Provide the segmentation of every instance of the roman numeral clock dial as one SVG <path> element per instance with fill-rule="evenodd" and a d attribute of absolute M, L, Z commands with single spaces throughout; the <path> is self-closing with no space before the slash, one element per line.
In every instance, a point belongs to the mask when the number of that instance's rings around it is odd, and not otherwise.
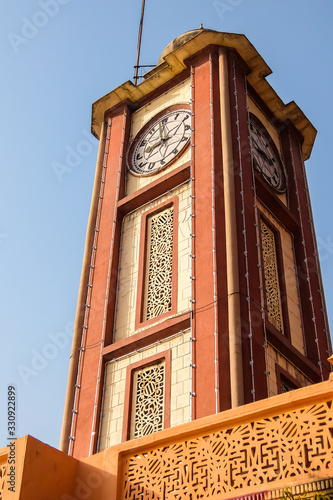
<path fill-rule="evenodd" d="M 189 142 L 191 135 L 191 115 L 189 110 L 183 108 L 171 109 L 169 108 L 156 116 L 145 125 L 139 132 L 132 142 L 129 149 L 127 161 L 129 170 L 135 175 L 146 176 L 154 174 L 168 166 L 173 161 L 184 151 Z"/>
<path fill-rule="evenodd" d="M 286 189 L 286 179 L 282 162 L 280 156 L 273 140 L 264 126 L 255 115 L 250 114 L 250 125 L 249 123 L 250 132 L 251 152 L 253 167 L 260 175 L 270 187 L 274 189 L 278 193 L 283 193 Z"/>

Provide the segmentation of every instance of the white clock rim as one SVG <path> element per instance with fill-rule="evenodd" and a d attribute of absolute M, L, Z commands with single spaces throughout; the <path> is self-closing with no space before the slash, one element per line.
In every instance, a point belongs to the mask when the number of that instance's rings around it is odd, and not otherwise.
<path fill-rule="evenodd" d="M 143 129 L 145 129 L 149 123 L 153 123 L 152 124 L 160 118 L 170 113 L 170 114 L 176 112 L 176 111 L 185 112 L 191 117 L 191 111 L 189 103 L 178 103 L 180 104 L 175 104 L 169 107 L 165 108 L 148 120 L 146 124 L 137 132 L 135 136 L 130 143 L 127 150 L 127 156 L 126 160 L 127 170 L 133 175 L 137 177 L 149 177 L 155 175 L 168 167 L 181 155 L 185 152 L 190 141 L 191 137 L 190 135 L 182 148 L 175 157 L 171 159 L 168 163 L 151 172 L 147 173 L 141 173 L 134 171 L 132 166 L 131 161 L 133 157 L 133 150 L 132 146 L 137 139 L 142 133 Z M 182 107 L 185 105 L 187 107 Z M 152 127 L 148 127 L 147 131 L 148 129 Z M 176 109 L 169 109 L 174 108 Z"/>

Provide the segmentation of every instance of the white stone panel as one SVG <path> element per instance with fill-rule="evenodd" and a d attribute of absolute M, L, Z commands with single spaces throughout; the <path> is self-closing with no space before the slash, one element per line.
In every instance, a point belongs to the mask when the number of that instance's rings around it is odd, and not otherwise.
<path fill-rule="evenodd" d="M 121 442 L 124 409 L 125 395 L 126 370 L 128 366 L 140 360 L 148 358 L 156 353 L 171 349 L 171 370 L 170 423 L 171 427 L 190 421 L 191 366 L 190 368 L 191 354 L 191 348 L 190 331 L 188 330 L 173 337 L 162 341 L 155 345 L 146 348 L 118 360 L 112 361 L 106 364 L 105 371 L 105 382 L 103 396 L 98 445 L 98 452 L 102 451 L 110 446 L 115 445 Z"/>
<path fill-rule="evenodd" d="M 190 309 L 191 282 L 190 278 L 191 268 L 190 258 L 191 240 L 190 236 L 191 230 L 191 220 L 190 215 L 191 211 L 190 184 L 189 182 L 174 189 L 165 195 L 139 209 L 125 217 L 123 223 L 118 274 L 118 287 L 114 328 L 114 341 L 119 341 L 143 330 L 143 328 L 135 330 L 135 318 L 137 298 L 140 236 L 142 215 L 148 210 L 175 196 L 179 197 L 178 240 L 178 248 L 176 252 L 178 256 L 178 270 L 177 315 L 184 313 Z M 155 324 L 162 322 L 157 316 Z"/>

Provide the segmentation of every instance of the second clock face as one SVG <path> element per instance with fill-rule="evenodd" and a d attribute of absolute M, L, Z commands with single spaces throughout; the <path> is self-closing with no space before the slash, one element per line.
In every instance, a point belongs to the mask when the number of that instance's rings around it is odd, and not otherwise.
<path fill-rule="evenodd" d="M 250 117 L 250 128 L 251 150 L 252 159 L 254 168 L 261 176 L 273 189 L 279 193 L 285 192 L 286 187 L 286 180 L 282 163 L 278 152 L 273 140 L 266 129 L 259 120 L 258 118 L 251 114 Z"/>
<path fill-rule="evenodd" d="M 149 121 L 147 125 L 137 134 L 131 145 L 128 156 L 128 166 L 131 172 L 137 175 L 147 176 L 157 172 L 169 165 L 184 149 L 191 137 L 191 115 L 189 110 L 181 108 L 177 109 L 167 110 Z"/>

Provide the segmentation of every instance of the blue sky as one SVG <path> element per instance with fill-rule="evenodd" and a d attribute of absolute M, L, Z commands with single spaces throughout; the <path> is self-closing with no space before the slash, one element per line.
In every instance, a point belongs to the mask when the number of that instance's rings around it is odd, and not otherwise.
<path fill-rule="evenodd" d="M 91 103 L 123 82 L 133 78 L 141 0 L 94 0 L 14 0 L 3 3 L 0 23 L 2 76 L 0 80 L 0 159 L 1 163 L 0 230 L 0 312 L 1 343 L 0 360 L 0 447 L 6 444 L 6 387 L 13 382 L 17 388 L 18 414 L 18 435 L 28 434 L 57 447 L 59 442 L 71 344 L 71 330 L 74 319 L 97 151 L 97 140 L 90 135 Z M 333 6 L 331 0 L 312 1 L 306 0 L 207 0 L 146 0 L 141 64 L 155 64 L 165 46 L 179 34 L 200 26 L 217 30 L 245 34 L 274 72 L 268 79 L 285 103 L 294 99 L 319 132 L 310 158 L 306 165 L 322 265 L 322 271 L 329 315 L 333 320 L 333 223 L 330 204 L 333 176 L 331 162 L 332 132 L 332 57 L 333 37 L 331 25 Z M 70 168 L 62 175 L 55 175 L 59 162 Z M 68 152 L 72 155 L 72 164 L 65 163 Z"/>

